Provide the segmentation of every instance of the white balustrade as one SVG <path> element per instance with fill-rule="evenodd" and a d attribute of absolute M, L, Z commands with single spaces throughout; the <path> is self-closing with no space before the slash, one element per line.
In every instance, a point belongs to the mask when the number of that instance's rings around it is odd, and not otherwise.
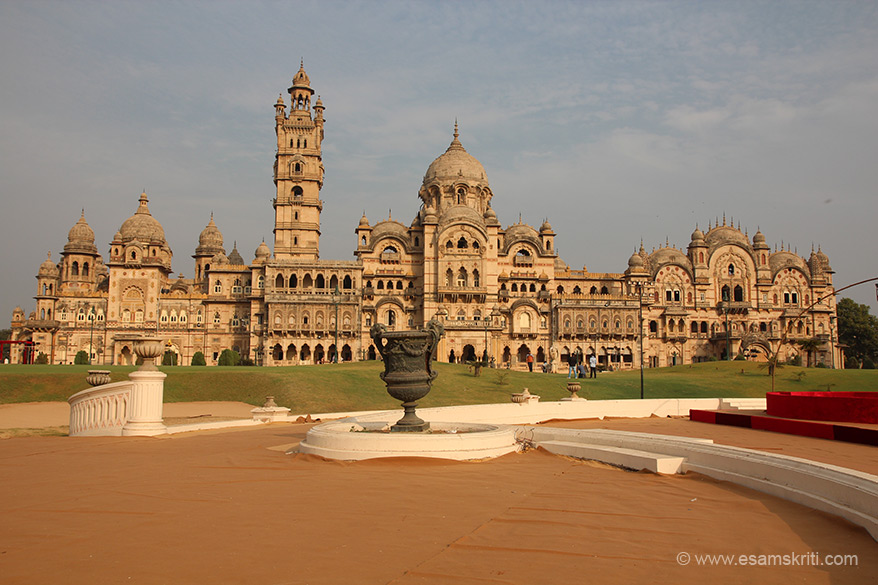
<path fill-rule="evenodd" d="M 129 405 L 134 384 L 131 380 L 93 387 L 79 392 L 69 398 L 70 412 L 69 436 L 122 436 L 122 430 L 128 419 Z"/>

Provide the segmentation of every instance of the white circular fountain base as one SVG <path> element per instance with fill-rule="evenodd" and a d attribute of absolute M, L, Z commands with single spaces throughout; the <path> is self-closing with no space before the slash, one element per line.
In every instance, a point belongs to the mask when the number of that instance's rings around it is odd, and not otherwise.
<path fill-rule="evenodd" d="M 355 417 L 321 424 L 309 430 L 305 439 L 293 452 L 307 453 L 338 460 L 359 460 L 388 457 L 425 457 L 458 460 L 471 460 L 491 458 L 518 451 L 514 429 L 504 425 L 440 422 L 430 421 L 431 431 L 426 433 L 388 432 L 392 421 L 361 420 Z"/>

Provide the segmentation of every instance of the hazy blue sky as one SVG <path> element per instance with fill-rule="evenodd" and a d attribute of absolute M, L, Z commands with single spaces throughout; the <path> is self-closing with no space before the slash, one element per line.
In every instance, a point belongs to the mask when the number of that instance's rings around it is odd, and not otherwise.
<path fill-rule="evenodd" d="M 408 223 L 420 207 L 417 192 L 427 166 L 448 147 L 455 118 L 460 120 L 461 142 L 486 168 L 501 223 L 551 221 L 561 257 L 574 268 L 621 272 L 642 238 L 647 249 L 669 242 L 685 248 L 693 229 L 725 214 L 754 233 L 759 226 L 771 246 L 789 243 L 806 257 L 817 244 L 829 255 L 838 286 L 878 275 L 878 163 L 878 2 L 692 2 L 82 2 L 0 1 L 0 193 L 2 197 L 0 324 L 8 323 L 15 304 L 33 310 L 37 268 L 50 250 L 55 261 L 83 207 L 102 253 L 145 189 L 174 253 L 173 269 L 191 278 L 197 237 L 213 212 L 229 251 L 234 241 L 248 262 L 263 237 L 271 246 L 273 221 L 274 101 L 288 87 L 301 59 L 327 110 L 321 251 L 325 259 L 352 259 L 357 221 L 364 210 L 372 223 L 389 215 Z M 851 290 L 852 298 L 876 308 L 873 285 Z"/>

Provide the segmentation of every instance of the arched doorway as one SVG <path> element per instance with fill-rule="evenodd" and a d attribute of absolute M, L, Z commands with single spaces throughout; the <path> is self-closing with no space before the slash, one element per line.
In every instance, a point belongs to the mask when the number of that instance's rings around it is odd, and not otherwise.
<path fill-rule="evenodd" d="M 325 352 L 322 344 L 317 344 L 314 350 L 314 362 L 319 364 L 324 362 L 325 357 Z"/>
<path fill-rule="evenodd" d="M 502 362 L 508 365 L 511 361 L 511 351 L 509 347 L 505 346 L 503 350 L 502 357 Z"/>
<path fill-rule="evenodd" d="M 290 344 L 287 349 L 286 354 L 286 360 L 290 361 L 294 360 L 297 352 L 297 348 L 294 344 Z"/>
<path fill-rule="evenodd" d="M 529 347 L 525 344 L 523 344 L 518 348 L 517 355 L 517 359 L 519 363 L 525 363 L 527 355 L 530 353 Z"/>
<path fill-rule="evenodd" d="M 448 359 L 449 363 L 456 363 L 455 354 L 455 353 L 454 349 L 451 349 L 449 353 L 449 355 Z"/>
<path fill-rule="evenodd" d="M 349 345 L 345 344 L 342 349 L 341 354 L 341 360 L 347 362 L 352 361 L 352 351 Z"/>
<path fill-rule="evenodd" d="M 376 360 L 377 358 L 375 347 L 372 345 L 370 345 L 367 354 L 367 359 L 370 360 Z"/>
<path fill-rule="evenodd" d="M 308 344 L 304 344 L 300 351 L 300 361 L 303 363 L 308 363 L 311 358 L 311 352 L 310 348 Z"/>
<path fill-rule="evenodd" d="M 127 366 L 134 365 L 134 361 L 132 353 L 129 347 L 126 344 L 122 349 L 119 356 L 119 360 L 121 365 L 125 365 Z"/>
<path fill-rule="evenodd" d="M 544 350 L 542 346 L 541 346 L 537 348 L 536 361 L 539 363 L 544 363 L 546 360 L 545 354 Z"/>
<path fill-rule="evenodd" d="M 280 344 L 276 344 L 272 349 L 271 354 L 273 361 L 282 361 L 284 356 L 282 347 Z"/>
<path fill-rule="evenodd" d="M 468 344 L 463 347 L 462 360 L 463 362 L 474 361 L 476 360 L 476 355 L 474 347 L 470 344 Z"/>

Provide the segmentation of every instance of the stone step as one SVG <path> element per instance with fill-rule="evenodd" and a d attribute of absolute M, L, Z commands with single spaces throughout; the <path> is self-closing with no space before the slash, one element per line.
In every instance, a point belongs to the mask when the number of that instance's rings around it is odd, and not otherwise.
<path fill-rule="evenodd" d="M 563 441 L 542 441 L 537 444 L 552 453 L 583 459 L 594 460 L 634 470 L 646 469 L 655 473 L 670 474 L 682 473 L 682 467 L 686 458 L 618 447 Z"/>
<path fill-rule="evenodd" d="M 751 410 L 765 410 L 767 407 L 765 398 L 727 398 L 721 400 L 720 407 L 722 409 Z"/>

